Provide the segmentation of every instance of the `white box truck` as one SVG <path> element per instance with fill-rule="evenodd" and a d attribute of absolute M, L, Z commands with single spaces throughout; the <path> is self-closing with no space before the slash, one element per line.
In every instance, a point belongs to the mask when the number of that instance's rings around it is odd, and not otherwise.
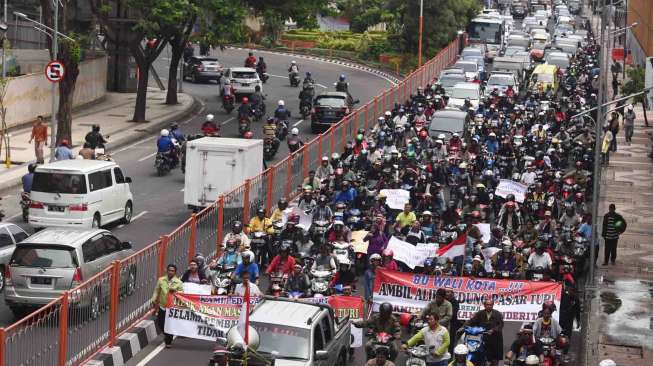
<path fill-rule="evenodd" d="M 225 194 L 244 183 L 246 179 L 252 178 L 261 173 L 263 169 L 263 140 L 211 137 L 205 137 L 188 142 L 186 148 L 186 163 L 184 197 L 184 203 L 190 208 L 194 210 L 207 206 L 218 199 L 220 195 Z M 238 205 L 240 202 L 229 202 L 230 205 Z"/>

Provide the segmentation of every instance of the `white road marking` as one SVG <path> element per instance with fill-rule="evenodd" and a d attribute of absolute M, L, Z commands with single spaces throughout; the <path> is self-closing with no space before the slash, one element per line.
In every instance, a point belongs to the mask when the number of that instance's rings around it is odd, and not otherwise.
<path fill-rule="evenodd" d="M 141 162 L 149 159 L 157 154 L 157 152 L 153 152 L 155 153 L 152 153 L 146 156 L 139 159 L 138 158 L 138 162 Z"/>
<path fill-rule="evenodd" d="M 114 154 L 121 153 L 119 152 L 125 151 L 132 148 L 142 144 L 147 141 L 150 140 L 154 139 L 156 136 L 152 136 L 138 141 L 132 144 L 122 148 L 112 153 Z"/>
<path fill-rule="evenodd" d="M 133 216 L 131 222 L 132 222 L 143 216 L 149 212 L 147 211 L 143 211 L 141 212 L 135 216 Z M 122 224 L 117 227 L 120 228 L 121 228 L 125 226 L 126 225 Z"/>
<path fill-rule="evenodd" d="M 232 117 L 222 122 L 221 125 L 222 126 L 226 125 L 226 124 L 235 119 L 235 117 Z"/>
<path fill-rule="evenodd" d="M 179 191 L 181 192 L 184 192 L 185 188 L 183 188 Z"/>
<path fill-rule="evenodd" d="M 163 350 L 165 346 L 165 342 L 163 342 L 157 346 L 154 350 L 140 361 L 136 366 L 145 366 L 153 359 Z"/>
<path fill-rule="evenodd" d="M 314 85 L 316 85 L 325 89 L 328 89 L 326 88 L 328 87 L 321 84 L 317 83 Z"/>
<path fill-rule="evenodd" d="M 11 197 L 11 195 L 6 195 L 2 197 L 2 199 L 6 199 Z"/>
<path fill-rule="evenodd" d="M 9 221 L 8 222 L 14 219 L 20 217 L 18 216 L 22 216 L 22 212 L 17 214 L 16 214 L 5 218 L 5 221 Z"/>
<path fill-rule="evenodd" d="M 268 74 L 268 76 L 272 77 L 285 79 L 288 80 L 288 76 L 282 76 L 278 75 Z M 325 89 L 328 89 L 328 87 L 324 85 L 317 83 L 314 84 Z"/>
<path fill-rule="evenodd" d="M 295 127 L 302 123 L 302 122 L 305 120 L 301 119 L 300 120 L 293 124 L 292 127 Z"/>

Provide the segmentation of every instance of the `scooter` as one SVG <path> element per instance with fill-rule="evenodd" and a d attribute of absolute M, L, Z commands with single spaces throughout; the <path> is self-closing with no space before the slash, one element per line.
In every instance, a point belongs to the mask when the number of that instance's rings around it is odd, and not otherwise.
<path fill-rule="evenodd" d="M 351 263 L 351 261 L 353 250 L 351 244 L 344 242 L 332 242 L 333 248 L 333 255 L 335 256 L 337 263 L 342 263 L 344 259 L 344 261 Z"/>
<path fill-rule="evenodd" d="M 224 95 L 223 98 L 222 103 L 223 101 L 223 107 L 227 114 L 230 114 L 233 110 L 235 108 L 234 105 L 234 96 L 232 95 Z"/>
<path fill-rule="evenodd" d="M 211 281 L 216 291 L 216 295 L 227 295 L 229 292 L 232 285 L 232 281 L 231 276 L 235 269 L 235 266 L 227 265 L 223 265 L 217 269 L 212 272 Z"/>
<path fill-rule="evenodd" d="M 485 327 L 479 327 L 465 326 L 463 332 L 463 334 L 459 342 L 466 345 L 469 351 L 467 358 L 467 360 L 471 362 L 475 365 L 485 365 L 485 345 L 483 339 L 483 337 L 486 332 Z"/>
<path fill-rule="evenodd" d="M 273 159 L 277 152 L 277 147 L 275 143 L 272 139 L 265 139 L 264 142 L 264 160 L 268 161 Z"/>
<path fill-rule="evenodd" d="M 406 352 L 409 356 L 405 363 L 406 366 L 426 366 L 426 359 L 429 353 L 429 347 L 423 345 L 418 345 L 407 349 Z"/>
<path fill-rule="evenodd" d="M 373 354 L 367 354 L 367 360 L 373 358 L 379 348 L 385 348 L 389 354 L 390 349 L 390 345 L 394 339 L 390 334 L 384 332 L 380 332 L 375 334 L 368 333 L 368 338 L 373 337 L 371 350 Z"/>
<path fill-rule="evenodd" d="M 241 117 L 239 120 L 239 133 L 240 137 L 245 137 L 245 134 L 250 131 L 250 122 L 249 118 L 245 117 Z"/>
<path fill-rule="evenodd" d="M 262 72 L 261 70 L 257 70 L 258 75 L 262 82 L 263 83 L 265 84 L 269 78 L 269 76 L 267 72 Z"/>
<path fill-rule="evenodd" d="M 332 276 L 332 272 L 327 270 L 318 269 L 316 270 L 311 270 L 310 274 L 311 278 L 311 292 L 314 294 L 320 294 L 325 296 L 328 295 L 329 289 L 329 284 L 331 280 Z"/>
<path fill-rule="evenodd" d="M 263 265 L 267 261 L 267 257 L 266 252 L 267 254 L 266 245 L 267 241 L 266 234 L 263 232 L 257 231 L 252 234 L 252 238 L 250 242 L 250 246 L 255 256 L 255 260 L 257 264 Z"/>
<path fill-rule="evenodd" d="M 289 74 L 290 85 L 293 87 L 298 87 L 300 83 L 300 79 L 298 73 L 293 73 Z"/>
<path fill-rule="evenodd" d="M 157 153 L 155 159 L 155 167 L 157 171 L 157 176 L 162 176 L 166 174 L 176 167 L 176 163 L 168 156 L 164 153 Z"/>
<path fill-rule="evenodd" d="M 21 195 L 21 199 L 20 203 L 22 210 L 22 217 L 23 221 L 27 223 L 28 222 L 29 214 L 29 208 L 31 204 L 30 193 L 26 192 L 22 192 Z"/>

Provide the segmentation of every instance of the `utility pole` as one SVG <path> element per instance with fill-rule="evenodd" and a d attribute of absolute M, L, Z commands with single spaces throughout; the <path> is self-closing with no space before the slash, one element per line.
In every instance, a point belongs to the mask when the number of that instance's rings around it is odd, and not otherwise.
<path fill-rule="evenodd" d="M 6 78 L 6 54 L 4 45 L 5 43 L 5 37 L 3 37 L 2 40 L 2 78 Z M 7 0 L 4 0 L 4 6 L 3 21 L 6 26 L 7 23 Z"/>
<path fill-rule="evenodd" d="M 57 92 L 56 88 L 58 84 L 56 83 L 52 83 L 51 90 L 52 96 L 51 127 L 51 131 L 50 162 L 54 161 L 55 152 L 57 139 Z M 58 20 L 59 12 L 59 2 L 54 0 L 54 30 L 52 36 L 52 57 L 53 61 L 57 61 L 58 53 L 58 36 L 59 18 Z"/>
<path fill-rule="evenodd" d="M 422 67 L 422 50 L 423 28 L 423 0 L 420 0 L 420 5 L 419 26 L 419 30 L 418 51 L 418 67 Z"/>

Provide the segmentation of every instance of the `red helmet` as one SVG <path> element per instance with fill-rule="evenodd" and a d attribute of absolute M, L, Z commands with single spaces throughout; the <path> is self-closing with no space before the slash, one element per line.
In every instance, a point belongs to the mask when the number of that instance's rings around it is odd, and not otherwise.
<path fill-rule="evenodd" d="M 513 201 L 510 201 L 506 202 L 506 207 L 510 208 L 514 208 L 515 207 L 515 203 Z"/>
<path fill-rule="evenodd" d="M 254 135 L 252 131 L 249 131 L 245 133 L 244 136 L 245 139 L 251 139 L 255 136 Z"/>
<path fill-rule="evenodd" d="M 244 104 L 248 104 L 249 102 L 249 101 L 248 97 L 243 97 L 242 99 L 242 103 Z"/>
<path fill-rule="evenodd" d="M 383 256 L 391 257 L 395 254 L 394 253 L 392 249 L 385 249 L 382 254 L 383 254 Z"/>
<path fill-rule="evenodd" d="M 584 195 L 583 192 L 578 192 L 575 194 L 575 198 L 578 200 L 582 200 L 584 199 Z"/>
<path fill-rule="evenodd" d="M 300 220 L 299 214 L 293 213 L 289 215 L 288 220 L 289 223 L 299 224 Z"/>
<path fill-rule="evenodd" d="M 407 327 L 409 324 L 412 317 L 413 316 L 409 313 L 401 313 L 400 316 L 400 324 L 405 327 Z"/>
<path fill-rule="evenodd" d="M 428 133 L 425 129 L 421 129 L 423 130 L 420 130 L 418 136 L 419 134 L 419 138 L 423 140 L 427 138 L 428 137 Z"/>
<path fill-rule="evenodd" d="M 480 211 L 476 210 L 473 210 L 471 214 L 473 218 L 481 218 L 481 214 Z"/>

